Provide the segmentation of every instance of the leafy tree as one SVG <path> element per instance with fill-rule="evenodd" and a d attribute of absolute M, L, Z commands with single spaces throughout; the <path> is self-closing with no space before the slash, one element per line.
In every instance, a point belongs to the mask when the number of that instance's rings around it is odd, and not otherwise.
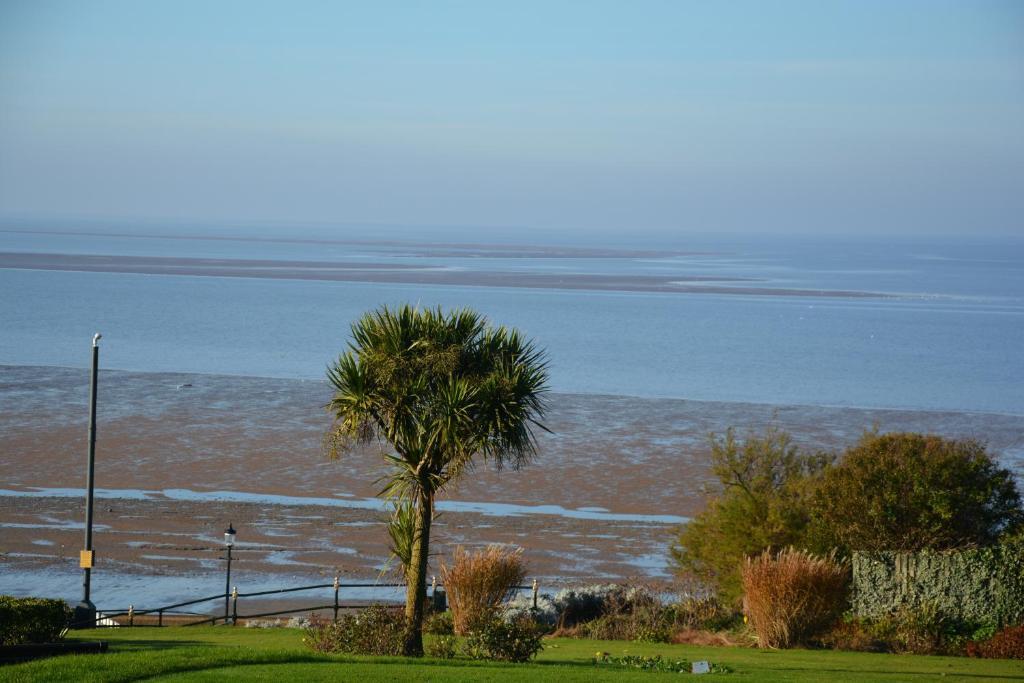
<path fill-rule="evenodd" d="M 405 655 L 422 656 L 422 623 L 430 533 L 435 497 L 470 468 L 476 459 L 490 460 L 500 466 L 520 467 L 536 452 L 532 427 L 544 428 L 539 422 L 544 412 L 548 378 L 544 353 L 514 330 L 492 326 L 479 314 L 466 308 L 446 313 L 439 309 L 421 309 L 405 306 L 394 310 L 387 307 L 368 313 L 353 325 L 350 346 L 327 371 L 336 393 L 327 408 L 335 418 L 326 440 L 329 454 L 338 458 L 357 444 L 378 439 L 390 445 L 394 452 L 383 454 L 391 470 L 381 494 L 415 505 L 415 523 L 407 579 Z"/>
<path fill-rule="evenodd" d="M 813 479 L 831 462 L 832 457 L 824 453 L 806 454 L 800 452 L 785 432 L 769 427 L 762 436 L 751 436 L 741 443 L 736 438 L 734 430 L 729 429 L 723 437 L 710 435 L 712 468 L 721 485 L 721 491 L 710 499 L 705 509 L 682 527 L 670 551 L 678 574 L 698 579 L 704 585 L 714 589 L 720 598 L 726 601 L 738 599 L 742 592 L 740 569 L 745 558 L 758 555 L 766 550 L 778 550 L 793 545 L 802 547 L 809 518 L 808 506 Z"/>
<path fill-rule="evenodd" d="M 813 499 L 814 535 L 820 544 L 837 547 L 842 553 L 851 551 L 944 549 L 993 544 L 1005 532 L 1018 528 L 1024 520 L 1020 497 L 1012 472 L 999 466 L 978 441 L 946 439 L 939 436 L 910 433 L 866 433 L 856 445 L 847 451 L 839 464 L 824 473 Z"/>

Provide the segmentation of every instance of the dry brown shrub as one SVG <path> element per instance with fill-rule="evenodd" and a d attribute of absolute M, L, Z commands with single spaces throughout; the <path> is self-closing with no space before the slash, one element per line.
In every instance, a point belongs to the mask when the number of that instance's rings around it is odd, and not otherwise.
<path fill-rule="evenodd" d="M 725 647 L 746 646 L 750 643 L 741 637 L 735 636 L 726 632 L 714 632 L 698 629 L 684 628 L 675 632 L 671 635 L 670 642 L 676 644 L 686 644 L 698 646 L 720 646 Z"/>
<path fill-rule="evenodd" d="M 573 638 L 577 639 L 586 637 L 585 628 L 584 624 L 577 624 L 570 627 L 556 627 L 548 636 L 552 638 Z"/>
<path fill-rule="evenodd" d="M 820 640 L 821 645 L 831 649 L 864 652 L 887 652 L 888 644 L 874 632 L 870 625 L 860 620 L 847 621 L 839 621 L 829 630 L 821 635 Z"/>
<path fill-rule="evenodd" d="M 979 643 L 973 642 L 968 643 L 966 652 L 968 656 L 973 657 L 1009 659 L 1019 659 L 1024 660 L 1024 624 L 1015 626 L 1006 626 L 987 640 Z"/>
<path fill-rule="evenodd" d="M 523 582 L 526 572 L 521 549 L 511 549 L 503 546 L 493 545 L 474 553 L 468 552 L 460 546 L 456 548 L 451 568 L 442 562 L 441 571 L 442 582 L 447 593 L 453 617 L 454 628 L 456 635 L 466 635 L 476 625 L 491 617 L 513 590 Z"/>
<path fill-rule="evenodd" d="M 820 557 L 790 548 L 776 553 L 766 551 L 760 555 L 746 560 L 742 569 L 745 609 L 761 647 L 784 648 L 805 642 L 810 637 L 833 624 L 845 608 L 849 578 L 849 566 L 836 560 L 834 556 Z"/>

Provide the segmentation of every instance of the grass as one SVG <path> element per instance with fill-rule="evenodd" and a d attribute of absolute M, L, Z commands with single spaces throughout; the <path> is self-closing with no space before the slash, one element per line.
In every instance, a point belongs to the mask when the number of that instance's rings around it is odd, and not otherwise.
<path fill-rule="evenodd" d="M 0 681 L 84 681 L 191 680 L 200 681 L 301 680 L 305 683 L 320 681 L 358 680 L 362 683 L 401 680 L 434 681 L 518 681 L 549 680 L 564 683 L 591 681 L 656 681 L 671 674 L 642 672 L 593 665 L 594 653 L 660 655 L 671 659 L 706 660 L 729 667 L 731 674 L 713 674 L 711 678 L 741 681 L 999 681 L 1024 680 L 1024 663 L 1017 661 L 799 650 L 775 651 L 563 639 L 545 640 L 546 647 L 534 664 L 517 665 L 451 660 L 324 656 L 311 653 L 301 644 L 302 631 L 285 629 L 249 629 L 222 627 L 121 628 L 74 633 L 75 640 L 108 640 L 111 652 L 105 655 L 71 655 L 0 668 Z"/>

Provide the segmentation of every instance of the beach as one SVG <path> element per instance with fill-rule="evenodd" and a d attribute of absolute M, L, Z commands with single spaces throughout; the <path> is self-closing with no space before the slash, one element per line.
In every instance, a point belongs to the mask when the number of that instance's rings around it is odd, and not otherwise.
<path fill-rule="evenodd" d="M 379 446 L 370 445 L 333 462 L 324 455 L 321 440 L 331 421 L 323 408 L 331 394 L 326 382 L 200 374 L 145 373 L 105 370 L 100 373 L 96 478 L 96 596 L 119 604 L 136 592 L 173 601 L 185 594 L 223 591 L 222 531 L 230 522 L 240 531 L 234 572 L 240 586 L 283 586 L 330 581 L 336 574 L 353 580 L 377 580 L 387 560 L 386 507 L 376 496 L 384 469 Z M 547 587 L 598 581 L 670 581 L 668 546 L 678 525 L 700 510 L 716 483 L 710 469 L 707 435 L 735 427 L 741 435 L 774 426 L 788 431 L 803 448 L 835 450 L 853 443 L 865 429 L 922 431 L 985 440 L 992 452 L 1019 475 L 1024 474 L 1024 416 L 990 413 L 882 410 L 697 401 L 555 393 L 545 423 L 552 433 L 538 432 L 538 456 L 524 469 L 498 471 L 483 462 L 439 500 L 432 571 L 460 544 L 471 548 L 499 542 L 523 547 L 530 574 Z M 80 573 L 76 565 L 83 529 L 88 371 L 40 366 L 0 366 L 0 431 L 5 437 L 0 461 L 3 592 L 77 596 Z"/>

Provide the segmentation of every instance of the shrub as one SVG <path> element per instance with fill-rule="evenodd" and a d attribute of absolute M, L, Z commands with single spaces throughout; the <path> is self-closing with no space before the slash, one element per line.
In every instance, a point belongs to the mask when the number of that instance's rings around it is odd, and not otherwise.
<path fill-rule="evenodd" d="M 696 579 L 728 603 L 737 602 L 742 592 L 740 569 L 745 558 L 769 549 L 778 549 L 793 545 L 805 547 L 806 532 L 810 519 L 810 503 L 813 486 L 823 469 L 831 463 L 833 456 L 823 453 L 802 453 L 792 443 L 786 433 L 769 427 L 762 436 L 751 436 L 741 443 L 730 428 L 723 437 L 710 436 L 712 469 L 720 484 L 720 491 L 710 499 L 705 509 L 682 527 L 670 550 L 676 573 L 684 578 Z"/>
<path fill-rule="evenodd" d="M 619 584 L 595 584 L 586 586 L 561 589 L 553 596 L 545 594 L 538 595 L 537 607 L 533 609 L 532 596 L 518 595 L 505 605 L 502 615 L 506 620 L 529 618 L 547 627 L 557 626 L 562 633 L 570 637 L 578 635 L 589 623 L 608 615 L 619 617 L 631 615 L 637 610 L 656 608 L 658 619 L 673 623 L 673 616 L 661 614 L 664 608 L 649 588 L 641 586 L 630 586 Z M 615 632 L 622 632 L 624 628 L 617 628 Z"/>
<path fill-rule="evenodd" d="M 554 633 L 554 637 L 564 637 L 585 638 L 595 640 L 627 640 L 626 631 L 624 620 L 617 616 L 605 615 L 572 627 L 560 629 Z"/>
<path fill-rule="evenodd" d="M 313 620 L 306 629 L 303 641 L 314 652 L 373 655 L 402 655 L 404 632 L 407 624 L 403 612 L 380 605 L 373 605 L 358 613 L 344 615 L 336 622 L 319 619 Z"/>
<path fill-rule="evenodd" d="M 832 624 L 845 608 L 849 573 L 847 565 L 836 561 L 832 556 L 821 558 L 805 552 L 791 549 L 774 554 L 766 551 L 759 556 L 746 559 L 742 572 L 746 610 L 761 647 L 782 648 L 805 642 L 810 637 Z"/>
<path fill-rule="evenodd" d="M 987 658 L 1024 659 L 1024 624 L 1015 626 L 1008 626 L 997 632 L 990 639 L 980 642 L 970 642 L 967 646 L 967 652 L 968 656 Z"/>
<path fill-rule="evenodd" d="M 653 593 L 642 587 L 629 587 L 610 594 L 601 616 L 578 625 L 576 632 L 584 637 L 605 640 L 628 640 L 638 642 L 668 642 L 671 636 L 672 618 L 672 609 L 665 608 Z"/>
<path fill-rule="evenodd" d="M 874 552 L 853 554 L 853 609 L 858 617 L 879 619 L 896 612 L 914 610 L 933 605 L 958 624 L 999 626 L 1024 622 L 1024 538 L 1006 538 L 999 545 L 956 551 L 921 551 L 913 553 Z"/>
<path fill-rule="evenodd" d="M 669 642 L 672 634 L 670 628 L 660 620 L 654 620 L 643 623 L 634 623 L 632 629 L 632 641 L 642 643 L 665 643 Z"/>
<path fill-rule="evenodd" d="M 870 622 L 856 618 L 849 618 L 838 622 L 820 637 L 819 642 L 822 646 L 831 649 L 865 652 L 890 652 L 889 644 L 878 636 L 876 630 Z"/>
<path fill-rule="evenodd" d="M 436 612 L 429 615 L 425 618 L 424 631 L 427 633 L 440 636 L 447 636 L 454 635 L 454 627 L 452 614 L 449 610 L 444 612 Z"/>
<path fill-rule="evenodd" d="M 563 589 L 555 594 L 553 601 L 558 611 L 558 622 L 560 627 L 571 627 L 577 624 L 590 621 L 607 613 L 611 601 L 615 600 L 617 604 L 624 604 L 626 587 L 618 584 L 594 584 L 594 585 Z"/>
<path fill-rule="evenodd" d="M 619 584 L 600 584 L 588 586 L 563 589 L 546 601 L 544 595 L 538 600 L 537 621 L 546 624 L 553 624 L 551 612 L 559 613 L 557 636 L 644 642 L 667 642 L 682 636 L 687 643 L 694 638 L 708 640 L 696 632 L 726 629 L 742 623 L 742 614 L 723 605 L 716 598 L 687 598 L 677 603 L 665 605 L 654 590 L 644 586 L 630 586 Z M 526 600 L 514 601 L 514 607 L 505 609 L 506 619 L 511 615 L 531 616 L 531 611 L 520 608 L 519 603 L 528 604 Z M 722 637 L 713 641 L 722 642 Z"/>
<path fill-rule="evenodd" d="M 670 605 L 673 627 L 681 629 L 713 631 L 726 630 L 734 627 L 738 624 L 742 624 L 742 614 L 734 609 L 727 608 L 715 597 L 694 598 L 690 597 Z"/>
<path fill-rule="evenodd" d="M 705 630 L 683 629 L 672 632 L 669 643 L 682 644 L 704 647 L 712 646 L 717 647 L 752 647 L 756 645 L 756 641 L 752 639 L 748 631 L 738 632 L 713 632 Z"/>
<path fill-rule="evenodd" d="M 936 604 L 929 603 L 912 609 L 905 608 L 895 613 L 870 622 L 868 630 L 877 640 L 885 644 L 885 650 L 892 653 L 929 655 L 934 654 L 959 654 L 962 650 L 961 644 L 963 639 L 959 634 L 958 625 L 940 610 Z"/>
<path fill-rule="evenodd" d="M 818 543 L 844 551 L 910 551 L 992 545 L 1002 534 L 1021 526 L 1024 516 L 1013 473 L 998 464 L 980 443 L 972 440 L 953 440 L 931 435 L 908 433 L 868 434 L 847 451 L 839 464 L 824 473 L 813 497 L 812 508 L 815 521 L 811 534 Z"/>
<path fill-rule="evenodd" d="M 984 640 L 992 636 L 996 629 L 990 625 L 974 625 L 952 619 L 941 612 L 935 604 L 904 610 L 873 620 L 849 616 L 820 637 L 819 642 L 822 646 L 835 649 L 871 652 L 885 652 L 897 654 L 942 655 L 961 655 L 977 644 L 968 642 Z"/>
<path fill-rule="evenodd" d="M 451 568 L 443 563 L 441 569 L 442 582 L 447 592 L 454 623 L 454 630 L 457 635 L 466 635 L 477 622 L 488 622 L 496 613 L 501 604 L 524 579 L 526 573 L 521 549 L 511 550 L 502 546 L 493 545 L 474 553 L 466 552 L 461 546 L 457 548 Z"/>
<path fill-rule="evenodd" d="M 54 599 L 32 598 L 19 598 L 3 595 L 0 599 L 0 645 L 16 645 L 30 643 L 43 643 L 52 642 L 59 639 L 70 621 L 72 612 L 65 601 Z"/>
<path fill-rule="evenodd" d="M 501 613 L 502 618 L 509 622 L 524 618 L 532 620 L 536 623 L 550 629 L 558 623 L 560 612 L 550 594 L 538 594 L 537 607 L 534 609 L 532 595 L 519 594 L 506 603 Z"/>
<path fill-rule="evenodd" d="M 672 615 L 672 610 L 666 608 L 653 593 L 643 588 L 633 587 L 623 597 L 623 602 L 621 608 L 613 604 L 612 609 L 617 609 L 620 614 L 629 614 L 626 619 L 628 639 L 637 642 L 665 643 L 669 641 L 671 635 Z"/>
<path fill-rule="evenodd" d="M 533 658 L 543 647 L 542 640 L 542 632 L 533 621 L 526 619 L 511 622 L 495 617 L 482 621 L 478 621 L 468 636 L 465 646 L 466 655 L 474 659 L 485 659 L 512 662 L 526 662 Z"/>
<path fill-rule="evenodd" d="M 453 635 L 437 635 L 432 639 L 427 641 L 425 647 L 427 656 L 443 659 L 451 659 L 455 657 L 457 652 L 457 638 Z"/>

